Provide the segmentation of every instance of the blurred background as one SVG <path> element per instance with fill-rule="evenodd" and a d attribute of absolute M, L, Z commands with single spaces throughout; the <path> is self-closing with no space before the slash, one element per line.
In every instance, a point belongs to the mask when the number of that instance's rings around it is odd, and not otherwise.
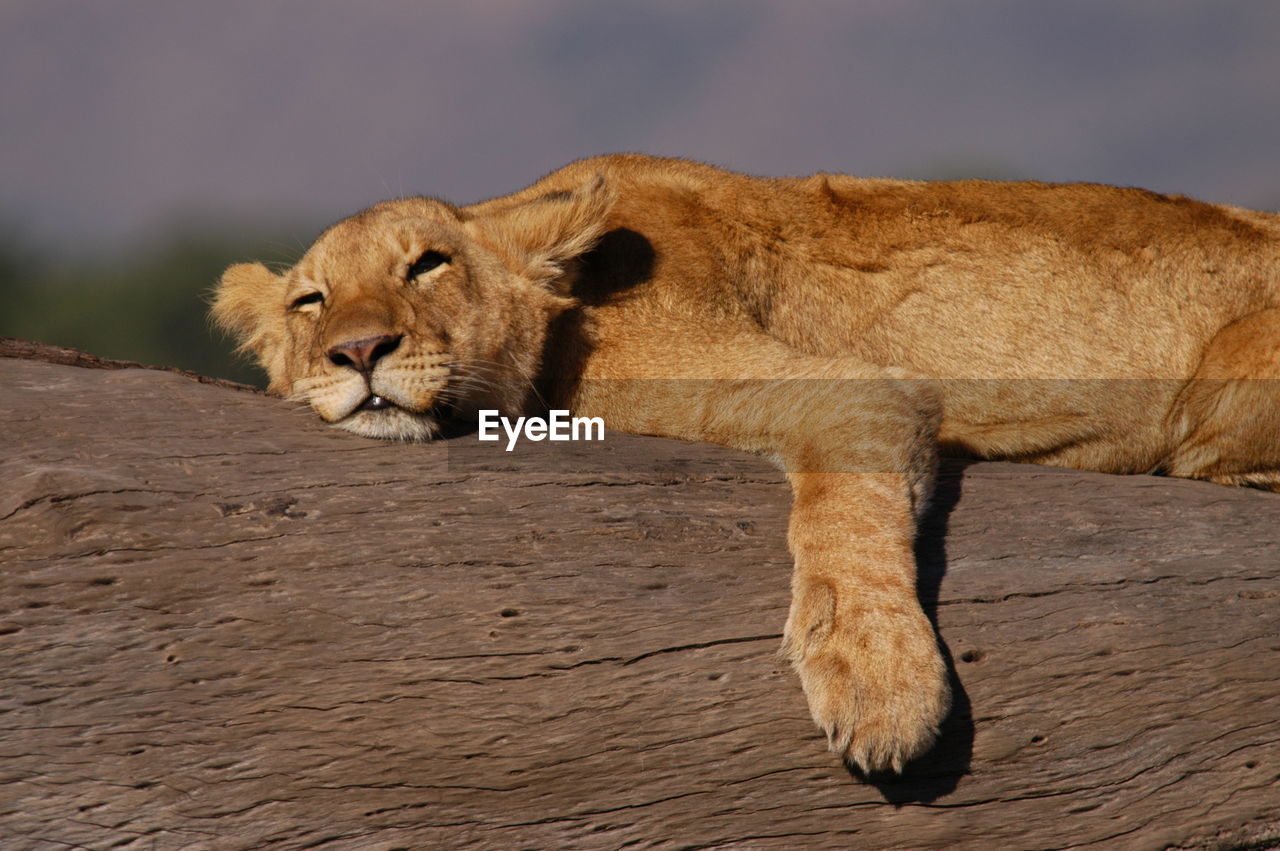
<path fill-rule="evenodd" d="M 0 334 L 80 347 L 96 353 L 262 383 L 206 324 L 206 298 L 222 267 L 238 259 L 290 264 L 323 226 L 385 196 L 431 194 L 462 204 L 511 191 L 578 157 L 614 150 L 685 156 L 755 174 L 785 175 L 827 170 L 870 176 L 1027 178 L 1118 183 L 1263 209 L 1280 206 L 1280 3 L 1252 0 L 468 0 L 221 0 L 201 3 L 166 0 L 0 0 Z"/>

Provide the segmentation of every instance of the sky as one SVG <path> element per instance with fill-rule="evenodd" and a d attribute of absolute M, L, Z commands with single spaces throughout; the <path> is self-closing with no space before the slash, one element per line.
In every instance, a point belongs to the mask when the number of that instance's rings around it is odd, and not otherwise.
<path fill-rule="evenodd" d="M 75 255 L 145 244 L 195 221 L 246 227 L 273 220 L 326 224 L 385 197 L 428 193 L 462 204 L 515 190 L 573 159 L 614 150 L 684 156 L 755 174 L 792 175 L 824 170 L 869 176 L 1026 178 L 1121 183 L 1263 209 L 1280 207 L 1280 7 L 1268 0 L 669 0 L 361 0 L 0 0 L 0 226 L 20 240 Z"/>

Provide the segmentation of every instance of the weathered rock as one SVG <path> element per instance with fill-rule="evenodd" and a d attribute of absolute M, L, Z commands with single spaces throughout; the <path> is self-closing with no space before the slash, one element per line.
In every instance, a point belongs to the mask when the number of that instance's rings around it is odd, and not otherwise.
<path fill-rule="evenodd" d="M 957 706 L 940 747 L 902 778 L 869 784 L 851 776 L 823 747 L 794 676 L 774 655 L 787 608 L 786 483 L 758 460 L 713 447 L 612 434 L 576 471 L 553 456 L 473 456 L 461 443 L 379 444 L 322 426 L 306 411 L 280 400 L 145 369 L 101 370 L 0 358 L 0 416 L 8 438 L 0 488 L 0 847 L 79 847 L 623 847 L 1141 847 L 1230 845 L 1280 834 L 1280 496 L 1200 483 L 998 464 L 950 468 L 919 546 L 923 592 L 954 662 Z"/>

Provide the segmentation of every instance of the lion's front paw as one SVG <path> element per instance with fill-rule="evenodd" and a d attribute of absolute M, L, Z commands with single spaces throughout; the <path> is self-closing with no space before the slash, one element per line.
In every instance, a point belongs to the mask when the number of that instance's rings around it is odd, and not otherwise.
<path fill-rule="evenodd" d="M 950 697 L 945 668 L 932 629 L 922 612 L 916 611 L 870 611 L 835 617 L 827 630 L 797 623 L 796 611 L 788 625 L 788 649 L 803 686 L 815 723 L 828 735 L 829 747 L 865 772 L 902 771 L 905 763 L 929 750 L 949 709 Z"/>

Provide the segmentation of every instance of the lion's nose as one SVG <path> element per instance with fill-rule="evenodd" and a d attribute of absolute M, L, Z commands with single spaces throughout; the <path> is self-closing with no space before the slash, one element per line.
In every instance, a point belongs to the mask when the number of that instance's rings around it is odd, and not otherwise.
<path fill-rule="evenodd" d="M 340 343 L 331 347 L 327 353 L 330 360 L 334 365 L 350 367 L 362 373 L 370 372 L 378 360 L 396 349 L 402 339 L 402 335 L 381 335 Z"/>

